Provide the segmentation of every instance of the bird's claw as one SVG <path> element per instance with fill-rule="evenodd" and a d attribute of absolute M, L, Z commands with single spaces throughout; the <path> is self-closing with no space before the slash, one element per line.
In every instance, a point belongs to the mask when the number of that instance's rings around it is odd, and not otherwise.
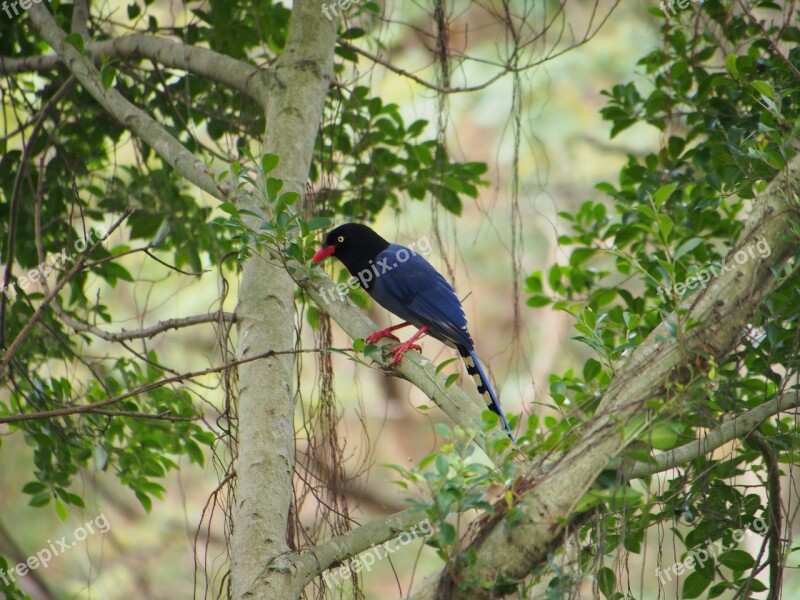
<path fill-rule="evenodd" d="M 373 345 L 381 339 L 385 338 L 389 338 L 400 343 L 400 339 L 396 336 L 392 334 L 390 329 L 384 329 L 372 333 L 365 340 L 367 344 Z"/>
<path fill-rule="evenodd" d="M 392 354 L 393 358 L 391 365 L 393 367 L 400 363 L 405 353 L 411 350 L 415 350 L 421 353 L 421 347 L 413 342 L 407 341 L 394 348 L 389 353 Z"/>

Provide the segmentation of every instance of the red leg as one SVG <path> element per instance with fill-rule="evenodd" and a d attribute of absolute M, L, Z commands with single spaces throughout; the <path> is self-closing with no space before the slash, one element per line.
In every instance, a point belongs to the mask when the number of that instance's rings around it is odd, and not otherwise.
<path fill-rule="evenodd" d="M 394 366 L 401 362 L 403 355 L 408 351 L 412 349 L 419 351 L 421 350 L 419 346 L 413 343 L 428 331 L 428 326 L 422 326 L 410 339 L 389 351 L 394 357 L 391 364 Z"/>
<path fill-rule="evenodd" d="M 393 331 L 409 326 L 411 323 L 406 322 L 401 324 L 396 325 L 371 333 L 366 339 L 366 344 L 375 344 L 379 340 L 387 337 L 399 342 L 399 338 L 392 334 Z"/>

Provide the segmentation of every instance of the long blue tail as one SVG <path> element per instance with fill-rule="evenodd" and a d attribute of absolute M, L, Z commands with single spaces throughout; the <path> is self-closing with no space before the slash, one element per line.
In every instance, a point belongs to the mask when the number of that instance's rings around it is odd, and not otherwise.
<path fill-rule="evenodd" d="M 504 427 L 512 441 L 516 443 L 514 436 L 511 431 L 510 426 L 493 389 L 490 384 L 488 379 L 476 354 L 473 350 L 468 350 L 463 347 L 459 347 L 459 351 L 466 364 L 468 374 L 472 376 L 479 392 L 485 399 L 488 407 L 491 411 L 498 415 Z"/>

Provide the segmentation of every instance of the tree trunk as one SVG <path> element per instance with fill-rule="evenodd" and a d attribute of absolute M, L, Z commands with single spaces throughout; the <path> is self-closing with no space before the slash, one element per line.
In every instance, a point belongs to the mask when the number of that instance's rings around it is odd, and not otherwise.
<path fill-rule="evenodd" d="M 287 521 L 291 499 L 295 449 L 293 391 L 294 360 L 291 354 L 246 364 L 239 369 L 237 486 L 233 536 L 231 573 L 234 598 L 272 598 L 287 600 L 297 596 L 292 591 L 292 574 L 282 559 L 289 551 L 286 538 Z M 294 3 L 286 48 L 281 56 L 265 75 L 268 96 L 265 100 L 267 124 L 264 152 L 278 154 L 281 162 L 272 175 L 284 180 L 284 190 L 303 194 L 326 95 L 331 79 L 337 25 L 323 16 L 318 2 L 299 0 Z M 245 261 L 238 309 L 238 356 L 243 358 L 273 350 L 289 350 L 295 347 L 294 284 L 283 267 L 273 265 L 262 256 L 254 255 Z M 269 576 L 259 577 L 267 568 Z M 267 206 L 260 209 L 269 215 Z"/>

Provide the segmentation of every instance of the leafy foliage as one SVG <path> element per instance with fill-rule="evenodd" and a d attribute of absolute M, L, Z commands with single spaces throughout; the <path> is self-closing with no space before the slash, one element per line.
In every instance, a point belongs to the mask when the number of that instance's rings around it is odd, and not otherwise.
<path fill-rule="evenodd" d="M 430 192 L 446 210 L 458 215 L 462 212 L 462 196 L 477 198 L 477 186 L 487 184 L 481 177 L 487 170 L 486 164 L 474 162 L 460 163 L 450 159 L 446 148 L 439 141 L 421 139 L 429 124 L 423 120 L 418 120 L 406 126 L 396 104 L 386 104 L 378 97 L 370 97 L 368 87 L 357 87 L 347 94 L 335 87 L 328 98 L 327 111 L 329 121 L 318 140 L 317 162 L 312 168 L 312 179 L 321 178 L 323 171 L 327 177 L 337 176 L 343 189 L 325 190 L 325 210 L 332 214 L 364 218 L 373 217 L 385 207 L 399 209 L 401 193 L 415 200 L 424 200 Z"/>
<path fill-rule="evenodd" d="M 24 436 L 36 468 L 22 490 L 34 507 L 51 507 L 64 520 L 70 507 L 82 508 L 85 502 L 74 481 L 83 467 L 114 474 L 148 512 L 165 493 L 164 477 L 185 459 L 202 467 L 223 431 L 209 425 L 218 408 L 200 401 L 190 388 L 174 387 L 179 379 L 154 348 L 135 350 L 123 342 L 108 348 L 99 331 L 111 331 L 125 314 L 114 302 L 113 289 L 133 297 L 151 279 L 193 281 L 235 253 L 241 259 L 254 250 L 280 257 L 289 269 L 306 268 L 315 234 L 341 216 L 371 219 L 385 207 L 399 208 L 404 198 L 424 199 L 431 191 L 448 211 L 460 212 L 463 198 L 475 198 L 486 165 L 453 161 L 441 143 L 426 138 L 426 122 L 404 123 L 397 106 L 372 96 L 364 86 L 348 92 L 336 87 L 327 101 L 328 122 L 320 134 L 311 180 L 320 190 L 335 177 L 341 189 L 311 215 L 298 209 L 299 194 L 283 190 L 283 182 L 272 175 L 279 156 L 254 157 L 248 148 L 256 146 L 265 126 L 263 111 L 251 98 L 210 79 L 148 61 L 102 57 L 99 65 L 104 89 L 112 88 L 146 111 L 189 150 L 204 160 L 209 173 L 219 173 L 253 196 L 266 212 L 245 209 L 228 202 L 215 207 L 203 198 L 152 149 L 133 137 L 79 85 L 62 89 L 67 75 L 63 67 L 4 78 L 1 89 L 10 113 L 27 128 L 41 115 L 45 128 L 31 138 L 0 137 L 0 222 L 16 291 L 0 295 L 0 348 L 16 345 L 1 377 L 6 392 L 0 400 L 0 418 L 26 417 L 8 424 L 12 433 Z M 194 20 L 169 30 L 176 38 L 261 67 L 276 59 L 286 44 L 290 9 L 280 2 L 210 2 L 189 8 Z M 30 59 L 51 53 L 33 29 L 3 17 L 0 21 L 0 56 Z M 121 29 L 162 34 L 164 27 L 150 2 L 132 2 L 110 21 Z M 74 4 L 53 3 L 57 24 L 69 33 Z M 132 270 L 126 257 L 144 254 L 159 274 Z M 114 244 L 99 241 L 107 227 L 134 209 L 121 223 Z M 83 54 L 89 53 L 89 43 L 73 31 L 66 41 Z M 354 54 L 339 47 L 336 72 L 355 61 Z M 375 3 L 364 3 L 353 12 L 371 18 L 381 10 Z M 353 28 L 342 32 L 342 40 L 357 40 L 365 30 Z M 52 112 L 39 112 L 60 91 L 65 92 Z M 98 41 L 110 32 L 102 27 L 91 32 Z M 307 311 L 309 322 L 318 323 L 317 309 Z M 47 274 L 32 276 L 47 262 Z M 23 153 L 15 144 L 29 144 Z M 64 282 L 60 293 L 49 293 Z"/>
<path fill-rule="evenodd" d="M 724 255 L 736 245 L 747 206 L 797 153 L 796 139 L 800 125 L 800 54 L 795 44 L 800 32 L 795 21 L 765 26 L 731 2 L 710 1 L 680 15 L 680 22 L 667 22 L 662 28 L 664 45 L 638 62 L 653 83 L 646 93 L 635 83 L 616 84 L 608 93 L 608 105 L 602 112 L 614 136 L 633 126 L 651 125 L 664 132 L 664 147 L 643 157 L 630 155 L 617 184 L 603 183 L 596 188 L 611 200 L 610 208 L 602 198 L 586 201 L 575 214 L 559 213 L 573 231 L 560 237 L 558 242 L 572 248 L 569 261 L 530 275 L 526 281 L 530 307 L 553 306 L 574 316 L 577 340 L 592 350 L 580 377 L 571 371 L 550 378 L 553 408 L 566 416 L 544 422 L 544 448 L 563 447 L 571 442 L 570 431 L 592 415 L 615 367 L 666 318 L 676 339 L 703 323 L 686 322 L 681 304 L 722 270 L 770 256 L 766 242 L 743 248 L 723 263 Z M 763 451 L 747 442 L 734 448 L 723 461 L 701 456 L 664 481 L 647 478 L 633 495 L 614 490 L 614 502 L 606 502 L 600 526 L 586 525 L 583 533 L 600 549 L 597 554 L 585 549 L 583 569 L 595 572 L 602 594 L 610 599 L 619 597 L 605 568 L 596 569 L 602 555 L 643 552 L 644 533 L 658 524 L 667 524 L 692 556 L 719 539 L 728 551 L 696 568 L 683 581 L 682 598 L 716 597 L 728 590 L 760 591 L 764 585 L 754 578 L 764 558 L 739 549 L 735 534 L 744 531 L 766 532 L 752 523 L 769 523 L 769 508 L 738 479 L 750 474 L 768 486 Z M 783 390 L 796 389 L 798 306 L 790 300 L 799 284 L 797 272 L 784 273 L 782 287 L 771 295 L 734 354 L 719 365 L 707 356 L 653 408 L 662 412 L 629 453 L 631 459 L 648 461 L 651 454 L 685 445 L 730 416 L 744 413 Z M 792 419 L 785 418 L 759 427 L 781 464 L 793 464 L 800 431 Z M 583 502 L 583 509 L 600 506 L 598 492 L 592 490 Z M 693 28 L 694 19 L 706 19 L 707 27 Z M 777 48 L 785 42 L 792 47 L 785 56 Z"/>

